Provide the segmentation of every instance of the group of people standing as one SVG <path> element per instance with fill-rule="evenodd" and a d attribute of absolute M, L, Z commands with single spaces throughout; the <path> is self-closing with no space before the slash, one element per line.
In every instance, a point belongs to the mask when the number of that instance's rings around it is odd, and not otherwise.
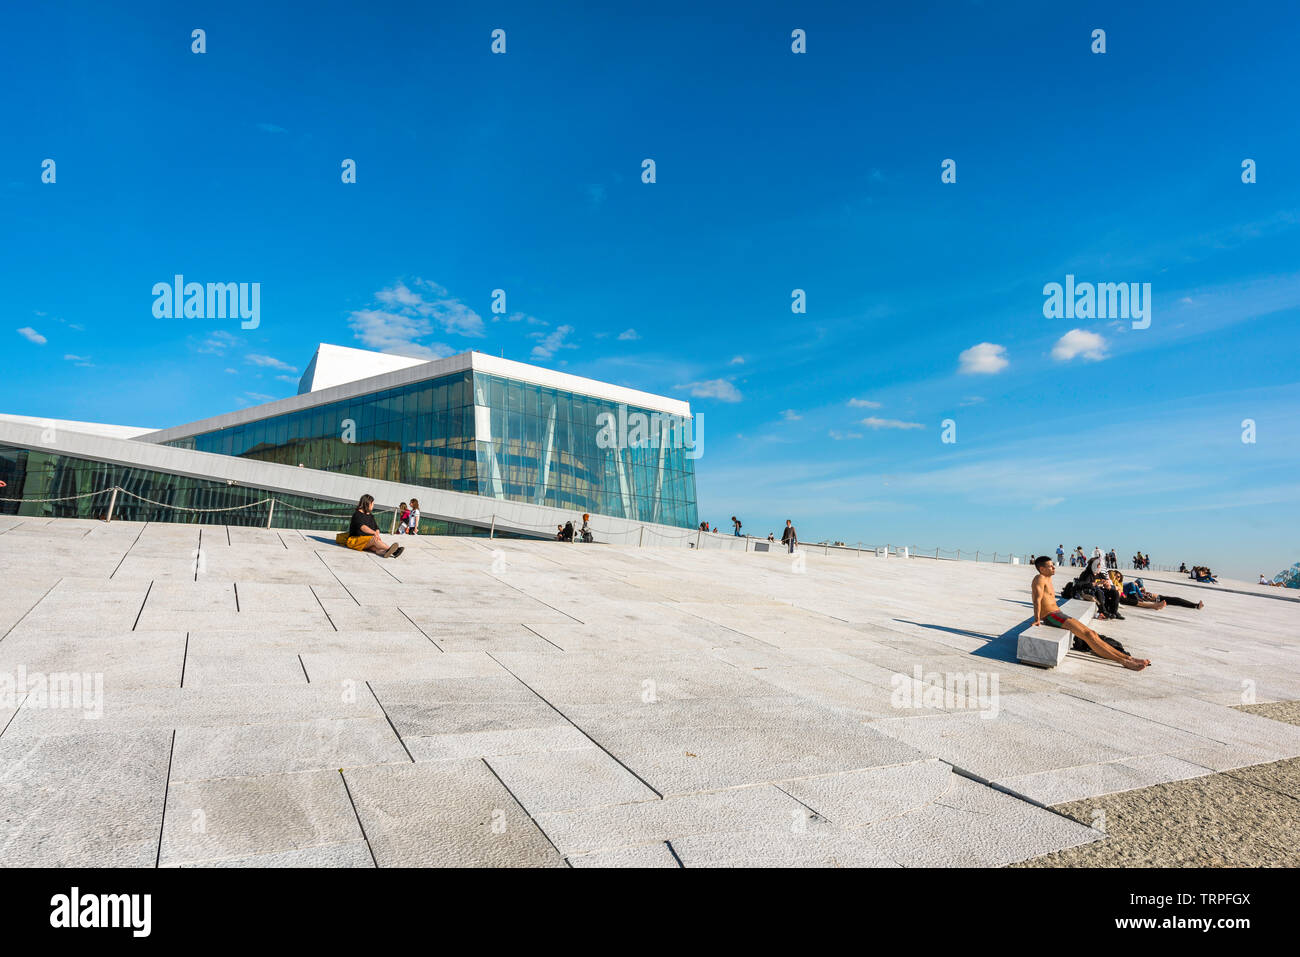
<path fill-rule="evenodd" d="M 1100 561 L 1102 568 L 1109 570 L 1119 568 L 1117 553 L 1113 547 L 1104 554 L 1099 547 L 1095 545 L 1091 559 L 1086 554 L 1081 546 L 1076 546 L 1075 550 L 1069 555 L 1069 566 L 1087 568 L 1093 560 Z M 1132 558 L 1132 568 L 1137 569 L 1147 569 L 1151 568 L 1149 557 L 1139 552 Z M 1056 565 L 1061 568 L 1065 563 L 1065 552 L 1062 545 L 1058 544 Z"/>

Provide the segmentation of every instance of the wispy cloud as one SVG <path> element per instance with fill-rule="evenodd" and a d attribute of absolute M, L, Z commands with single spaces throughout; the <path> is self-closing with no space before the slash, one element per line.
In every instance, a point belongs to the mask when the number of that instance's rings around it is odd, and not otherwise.
<path fill-rule="evenodd" d="M 1005 369 L 1009 363 L 1004 346 L 987 342 L 982 342 L 959 353 L 959 372 L 966 374 L 996 374 Z"/>
<path fill-rule="evenodd" d="M 196 351 L 207 354 L 224 355 L 225 351 L 236 343 L 236 338 L 230 333 L 218 329 L 212 333 L 196 347 Z"/>
<path fill-rule="evenodd" d="M 297 372 L 296 367 L 270 356 L 259 354 L 250 354 L 246 356 L 246 361 L 254 365 L 261 367 L 287 371 L 288 372 Z"/>
<path fill-rule="evenodd" d="M 558 327 L 549 333 L 544 334 L 540 332 L 529 334 L 533 337 L 541 340 L 533 348 L 531 354 L 533 358 L 547 359 L 553 357 L 558 350 L 578 348 L 575 344 L 566 341 L 567 337 L 574 331 L 573 326 L 565 324 Z"/>
<path fill-rule="evenodd" d="M 274 124 L 266 122 L 257 123 L 257 128 L 263 132 L 273 134 L 279 134 L 286 133 L 287 129 Z"/>
<path fill-rule="evenodd" d="M 621 341 L 633 341 L 641 338 L 634 328 L 629 328 L 617 336 L 617 339 Z"/>
<path fill-rule="evenodd" d="M 856 408 L 879 409 L 883 405 L 879 402 L 865 399 L 855 398 L 850 398 L 847 403 L 848 407 Z"/>
<path fill-rule="evenodd" d="M 31 327 L 23 327 L 16 329 L 17 333 L 29 341 L 39 345 L 43 345 L 47 343 L 47 338 Z"/>
<path fill-rule="evenodd" d="M 687 390 L 691 396 L 698 398 L 710 398 L 725 402 L 733 403 L 742 401 L 742 395 L 733 383 L 725 379 L 712 379 L 692 382 L 675 386 L 675 388 Z"/>
<path fill-rule="evenodd" d="M 885 429 L 904 430 L 925 429 L 925 424 L 901 420 L 880 418 L 872 416 L 862 419 L 860 424 L 875 430 Z"/>
<path fill-rule="evenodd" d="M 480 315 L 436 283 L 418 278 L 409 284 L 399 281 L 375 294 L 376 306 L 353 311 L 347 321 L 355 337 L 367 347 L 383 352 L 419 358 L 440 358 L 456 351 L 446 344 L 423 342 L 437 331 L 468 337 L 483 337 L 484 323 Z"/>
<path fill-rule="evenodd" d="M 786 409 L 781 412 L 782 419 L 789 422 L 802 420 L 802 417 L 799 413 L 792 409 Z"/>

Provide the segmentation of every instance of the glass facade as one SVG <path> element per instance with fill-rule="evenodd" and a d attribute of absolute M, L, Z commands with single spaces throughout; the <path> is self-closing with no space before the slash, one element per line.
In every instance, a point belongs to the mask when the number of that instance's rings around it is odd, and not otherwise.
<path fill-rule="evenodd" d="M 690 423 L 684 418 L 480 372 L 468 371 L 175 440 L 169 445 L 497 498 L 689 528 L 697 527 L 694 464 L 686 445 Z M 634 430 L 638 417 L 653 426 L 638 436 Z"/>
<path fill-rule="evenodd" d="M 483 373 L 474 373 L 474 389 L 478 446 L 478 493 L 485 496 L 689 528 L 696 526 L 694 461 L 685 445 L 688 423 L 681 417 Z M 638 418 L 651 427 L 639 437 L 634 431 Z"/>
<path fill-rule="evenodd" d="M 22 499 L 18 501 L 0 501 L 0 514 L 40 517 L 101 519 L 107 514 L 114 485 L 122 489 L 113 507 L 113 520 L 266 527 L 269 517 L 275 528 L 345 530 L 356 503 L 335 502 L 131 467 L 0 445 L 0 477 L 8 486 L 0 490 L 0 499 Z M 419 533 L 487 537 L 489 529 L 422 518 Z M 375 509 L 382 518 L 381 533 L 388 530 L 392 512 Z M 187 511 L 183 509 L 232 509 L 227 511 Z M 268 498 L 275 498 L 274 515 L 270 513 Z M 513 537 L 498 531 L 496 537 Z"/>
<path fill-rule="evenodd" d="M 167 445 L 259 460 L 474 494 L 478 489 L 470 372 L 465 372 L 174 440 Z"/>

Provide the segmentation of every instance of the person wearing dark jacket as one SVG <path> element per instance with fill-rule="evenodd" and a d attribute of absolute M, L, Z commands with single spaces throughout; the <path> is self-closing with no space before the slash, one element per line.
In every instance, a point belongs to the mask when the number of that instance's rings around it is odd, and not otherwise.
<path fill-rule="evenodd" d="M 377 531 L 377 522 L 373 515 L 374 496 L 367 494 L 361 497 L 351 519 L 346 538 L 346 546 L 354 550 L 375 552 L 383 557 L 398 557 L 405 549 L 401 546 L 384 544 Z"/>
<path fill-rule="evenodd" d="M 793 553 L 797 545 L 797 533 L 795 528 L 792 524 L 791 520 L 787 520 L 781 541 L 787 545 L 788 553 Z"/>

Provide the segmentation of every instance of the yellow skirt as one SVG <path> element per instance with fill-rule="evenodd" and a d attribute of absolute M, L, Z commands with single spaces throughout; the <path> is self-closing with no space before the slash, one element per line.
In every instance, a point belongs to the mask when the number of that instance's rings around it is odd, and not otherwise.
<path fill-rule="evenodd" d="M 367 535 L 347 537 L 346 544 L 349 549 L 366 551 L 374 540 L 374 536 Z"/>

